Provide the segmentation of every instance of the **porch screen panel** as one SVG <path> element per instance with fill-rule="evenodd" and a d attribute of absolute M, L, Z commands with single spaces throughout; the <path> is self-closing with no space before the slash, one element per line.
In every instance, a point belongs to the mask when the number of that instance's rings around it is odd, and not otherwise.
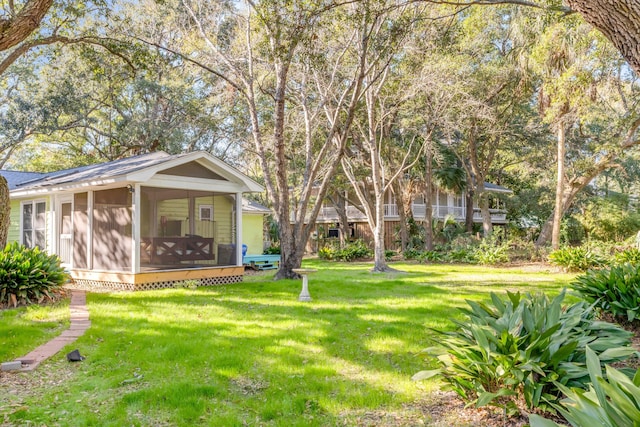
<path fill-rule="evenodd" d="M 131 267 L 132 237 L 132 218 L 131 195 L 126 187 L 111 190 L 95 191 L 94 196 L 93 223 L 93 265 L 94 269 L 114 271 L 128 271 Z"/>
<path fill-rule="evenodd" d="M 84 193 L 74 194 L 73 225 L 73 262 L 74 268 L 88 268 L 87 246 L 88 240 L 87 236 L 89 224 L 88 215 L 88 193 Z"/>

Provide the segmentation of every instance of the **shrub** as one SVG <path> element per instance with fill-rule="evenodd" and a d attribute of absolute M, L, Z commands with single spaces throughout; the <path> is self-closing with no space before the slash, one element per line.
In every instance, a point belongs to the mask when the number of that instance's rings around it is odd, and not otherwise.
<path fill-rule="evenodd" d="M 331 260 L 335 258 L 336 253 L 336 249 L 330 246 L 325 246 L 327 247 L 323 247 L 318 250 L 318 255 L 320 259 Z"/>
<path fill-rule="evenodd" d="M 589 272 L 576 278 L 572 285 L 587 301 L 616 317 L 626 317 L 630 322 L 639 317 L 640 305 L 640 265 L 625 264 L 607 269 L 589 271 Z"/>
<path fill-rule="evenodd" d="M 350 243 L 339 249 L 331 245 L 329 245 L 319 249 L 318 254 L 319 258 L 329 260 L 352 261 L 357 259 L 368 258 L 372 256 L 373 254 L 372 250 L 361 240 L 357 240 Z"/>
<path fill-rule="evenodd" d="M 511 261 L 538 261 L 542 259 L 546 260 L 548 258 L 542 253 L 542 249 L 536 247 L 533 241 L 520 238 L 510 238 L 507 244 L 508 248 L 508 256 Z"/>
<path fill-rule="evenodd" d="M 449 262 L 476 263 L 476 252 L 474 248 L 455 248 L 445 254 L 444 259 L 445 261 Z"/>
<path fill-rule="evenodd" d="M 406 260 L 416 259 L 422 252 L 420 250 L 413 248 L 408 248 L 410 249 L 406 249 L 403 253 L 403 258 Z"/>
<path fill-rule="evenodd" d="M 273 245 L 263 251 L 263 254 L 271 254 L 276 255 L 281 254 L 281 249 L 279 245 Z"/>
<path fill-rule="evenodd" d="M 474 257 L 477 262 L 484 265 L 491 265 L 509 262 L 508 249 L 508 245 L 497 242 L 494 238 L 487 238 L 489 239 L 484 239 L 476 249 Z"/>
<path fill-rule="evenodd" d="M 373 253 L 369 247 L 361 240 L 357 240 L 346 245 L 341 249 L 336 252 L 335 257 L 336 259 L 344 261 L 352 261 L 358 259 L 367 258 L 371 257 Z"/>
<path fill-rule="evenodd" d="M 585 301 L 564 308 L 562 304 L 565 295 L 564 291 L 552 300 L 541 294 L 523 296 L 508 292 L 506 301 L 491 293 L 491 304 L 468 301 L 470 309 L 464 311 L 468 319 L 461 322 L 456 321 L 458 329 L 452 332 L 440 332 L 437 342 L 444 346 L 445 352 L 439 357 L 440 369 L 418 373 L 413 379 L 423 379 L 440 374 L 448 386 L 465 400 L 480 406 L 489 404 L 503 407 L 510 412 L 517 412 L 516 401 L 523 398 L 529 408 L 537 407 L 543 410 L 553 410 L 552 404 L 557 403 L 562 394 L 557 384 L 583 388 L 590 378 L 585 366 L 587 343 L 606 363 L 623 359 L 635 352 L 628 346 L 631 334 L 612 324 L 595 321 L 593 309 Z M 426 350 L 430 352 L 443 351 L 441 347 Z"/>
<path fill-rule="evenodd" d="M 419 254 L 416 258 L 419 262 L 441 262 L 444 258 L 443 254 L 439 252 L 435 251 L 424 251 Z"/>
<path fill-rule="evenodd" d="M 587 347 L 586 354 L 588 371 L 590 376 L 591 384 L 588 391 L 580 389 L 570 389 L 560 384 L 558 385 L 566 397 L 556 408 L 572 426 L 578 427 L 593 425 L 604 427 L 637 426 L 640 419 L 640 368 L 632 379 L 624 373 L 606 365 L 606 375 L 602 375 L 601 362 L 595 352 Z M 530 415 L 531 427 L 559 427 L 560 425 L 536 415 Z"/>
<path fill-rule="evenodd" d="M 624 195 L 620 195 L 616 197 L 609 196 L 605 198 L 599 197 L 592 199 L 584 208 L 581 215 L 577 215 L 577 219 L 581 222 L 590 239 L 597 240 L 618 242 L 623 240 L 629 236 L 635 234 L 640 227 L 640 214 L 629 209 L 629 203 L 628 196 Z"/>
<path fill-rule="evenodd" d="M 628 248 L 614 254 L 614 263 L 618 265 L 628 263 L 636 264 L 640 264 L 640 251 L 636 248 Z"/>
<path fill-rule="evenodd" d="M 61 286 L 68 279 L 64 270 L 60 265 L 60 260 L 56 255 L 49 256 L 38 248 L 29 249 L 14 242 L 8 244 L 0 254 L 0 305 L 11 305 L 39 303 L 48 298 L 53 299 L 52 291 Z"/>
<path fill-rule="evenodd" d="M 591 268 L 599 267 L 605 264 L 605 259 L 594 251 L 583 247 L 564 247 L 550 253 L 549 256 L 549 261 L 553 264 L 559 266 L 568 271 L 585 271 Z"/>
<path fill-rule="evenodd" d="M 385 258 L 388 262 L 389 261 L 396 255 L 396 251 L 390 250 L 386 249 L 388 250 L 385 250 Z"/>

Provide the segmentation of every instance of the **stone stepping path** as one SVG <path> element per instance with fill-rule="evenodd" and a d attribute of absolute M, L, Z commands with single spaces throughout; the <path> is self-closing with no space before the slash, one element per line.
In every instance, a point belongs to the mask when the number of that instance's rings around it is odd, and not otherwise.
<path fill-rule="evenodd" d="M 53 356 L 69 344 L 77 340 L 91 325 L 89 318 L 89 313 L 86 307 L 86 294 L 84 290 L 77 290 L 72 290 L 70 306 L 70 325 L 69 329 L 63 332 L 59 336 L 40 346 L 23 357 L 16 359 L 15 362 L 21 362 L 21 367 L 18 372 L 33 371 L 43 361 Z"/>

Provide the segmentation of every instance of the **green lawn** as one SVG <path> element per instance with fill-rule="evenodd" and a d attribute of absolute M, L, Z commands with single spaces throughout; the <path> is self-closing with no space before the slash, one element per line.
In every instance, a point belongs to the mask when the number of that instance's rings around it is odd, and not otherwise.
<path fill-rule="evenodd" d="M 40 345 L 55 337 L 69 327 L 69 300 L 67 299 L 50 306 L 41 306 L 21 307 L 16 309 L 0 310 L 0 362 L 6 362 L 25 355 Z"/>
<path fill-rule="evenodd" d="M 88 294 L 88 305 L 93 326 L 70 349 L 77 348 L 88 357 L 83 363 L 68 364 L 61 353 L 37 369 L 47 373 L 46 385 L 13 398 L 4 411 L 10 422 L 40 425 L 183 425 L 240 426 L 244 425 L 317 426 L 353 424 L 362 411 L 396 411 L 417 400 L 428 399 L 434 383 L 413 383 L 409 377 L 428 366 L 418 352 L 429 344 L 430 328 L 448 328 L 465 299 L 485 299 L 490 291 L 512 290 L 558 292 L 573 276 L 471 266 L 432 266 L 405 264 L 393 265 L 407 273 L 380 275 L 369 273 L 370 264 L 308 261 L 304 265 L 321 270 L 310 278 L 311 303 L 297 302 L 301 281 L 272 281 L 270 276 L 247 276 L 243 284 L 195 289 L 177 289 L 134 293 Z"/>

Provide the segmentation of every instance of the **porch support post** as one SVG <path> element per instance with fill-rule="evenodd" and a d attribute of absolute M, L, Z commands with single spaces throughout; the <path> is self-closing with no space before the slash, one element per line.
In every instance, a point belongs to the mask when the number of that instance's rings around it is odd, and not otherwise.
<path fill-rule="evenodd" d="M 88 218 L 87 241 L 87 254 L 86 252 L 87 260 L 87 270 L 93 270 L 93 244 L 94 204 L 94 191 L 87 191 L 87 214 Z"/>
<path fill-rule="evenodd" d="M 191 195 L 188 191 L 188 198 L 189 220 L 189 232 L 187 232 L 191 235 L 196 235 L 195 230 L 196 230 L 195 226 L 196 220 L 196 205 L 195 196 Z"/>
<path fill-rule="evenodd" d="M 243 266 L 242 251 L 242 199 L 243 193 L 241 192 L 235 193 L 236 226 L 236 256 L 237 266 Z"/>
<path fill-rule="evenodd" d="M 49 204 L 50 204 L 48 213 L 49 217 L 47 223 L 52 225 L 46 229 L 48 234 L 47 238 L 47 242 L 50 242 L 49 247 L 49 254 L 56 254 L 60 256 L 58 238 L 60 234 L 58 217 L 61 215 L 59 207 L 60 204 L 58 195 L 53 195 L 50 199 Z"/>
<path fill-rule="evenodd" d="M 132 273 L 136 274 L 140 272 L 140 241 L 141 207 L 141 188 L 140 184 L 135 184 L 133 187 L 132 202 L 132 254 L 131 252 L 132 260 Z"/>

